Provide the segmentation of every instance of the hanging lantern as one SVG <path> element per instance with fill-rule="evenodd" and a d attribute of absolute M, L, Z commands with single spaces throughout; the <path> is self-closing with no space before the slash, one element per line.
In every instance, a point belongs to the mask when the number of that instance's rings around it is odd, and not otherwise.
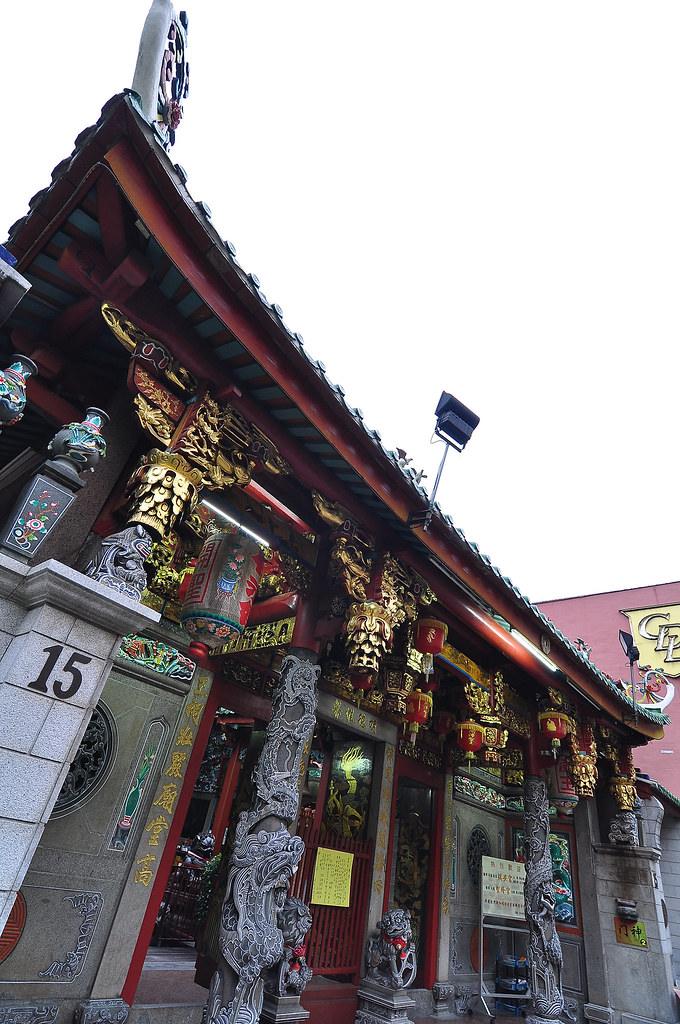
<path fill-rule="evenodd" d="M 447 737 L 452 733 L 456 725 L 454 716 L 451 712 L 443 710 L 438 710 L 433 713 L 432 726 L 434 731 L 442 737 Z"/>
<path fill-rule="evenodd" d="M 424 618 L 416 621 L 414 625 L 414 632 L 413 645 L 423 656 L 423 673 L 427 676 L 433 672 L 433 660 L 434 656 L 441 653 L 448 634 L 448 628 L 446 624 L 433 618 Z"/>
<path fill-rule="evenodd" d="M 499 717 L 492 715 L 484 715 L 480 717 L 483 730 L 483 744 L 488 748 L 495 750 L 499 750 L 504 748 L 507 742 L 508 734 L 507 729 L 502 728 L 501 721 Z"/>
<path fill-rule="evenodd" d="M 352 685 L 355 690 L 367 692 L 372 689 L 375 676 L 375 673 L 369 672 L 361 672 L 357 670 L 352 670 L 350 673 L 350 680 Z"/>
<path fill-rule="evenodd" d="M 203 546 L 190 582 L 181 613 L 181 623 L 193 640 L 202 643 L 211 649 L 222 645 L 242 634 L 247 622 L 265 562 L 265 557 L 256 541 L 236 528 L 211 535 Z"/>
<path fill-rule="evenodd" d="M 575 807 L 579 800 L 569 768 L 569 758 L 563 754 L 547 771 L 547 782 L 548 794 L 560 817 L 567 817 L 573 815 Z"/>
<path fill-rule="evenodd" d="M 566 713 L 550 707 L 549 709 L 538 713 L 538 722 L 545 737 L 551 740 L 552 748 L 558 748 L 560 744 L 561 740 L 565 738 L 569 730 L 569 717 Z"/>
<path fill-rule="evenodd" d="M 430 716 L 432 708 L 432 697 L 430 693 L 418 689 L 408 694 L 405 699 L 406 709 L 404 716 L 409 725 L 408 728 L 410 734 L 411 742 L 415 743 L 415 736 L 421 726 L 425 724 Z"/>
<path fill-rule="evenodd" d="M 422 690 L 427 692 L 434 693 L 439 689 L 439 674 L 434 670 L 428 675 L 424 675 L 423 679 L 420 685 Z"/>
<path fill-rule="evenodd" d="M 483 727 L 471 719 L 465 721 L 456 725 L 458 745 L 465 751 L 465 758 L 469 761 L 471 761 L 475 753 L 481 749 L 483 738 Z"/>

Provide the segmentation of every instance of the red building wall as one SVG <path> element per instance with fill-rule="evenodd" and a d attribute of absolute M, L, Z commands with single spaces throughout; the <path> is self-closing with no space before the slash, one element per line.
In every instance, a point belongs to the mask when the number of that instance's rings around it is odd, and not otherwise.
<path fill-rule="evenodd" d="M 544 602 L 539 605 L 541 611 L 573 642 L 580 637 L 591 648 L 590 657 L 596 666 L 616 680 L 620 678 L 630 684 L 630 667 L 619 640 L 619 629 L 632 632 L 637 642 L 637 631 L 623 610 L 661 608 L 680 604 L 680 581 L 650 586 Z M 651 666 L 661 668 L 668 681 L 667 687 L 658 677 L 650 677 L 650 686 L 655 689 L 646 694 L 636 690 L 636 698 L 645 701 L 659 701 L 658 705 L 671 719 L 671 723 L 664 727 L 665 738 L 634 751 L 635 765 L 676 795 L 680 795 L 680 660 L 666 663 L 667 652 L 650 653 L 657 644 L 648 640 L 641 652 L 640 665 L 649 664 L 654 656 L 657 662 Z M 666 620 L 656 615 L 647 629 L 652 631 L 667 621 L 672 625 L 680 622 L 680 616 L 670 614 Z M 635 677 L 642 688 L 643 674 L 635 668 Z M 677 629 L 680 647 L 680 625 Z"/>

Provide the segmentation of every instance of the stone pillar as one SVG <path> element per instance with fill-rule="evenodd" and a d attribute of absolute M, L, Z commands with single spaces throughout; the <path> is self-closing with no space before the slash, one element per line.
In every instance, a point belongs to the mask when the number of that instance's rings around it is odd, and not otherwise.
<path fill-rule="evenodd" d="M 561 986 L 562 952 L 555 921 L 555 899 L 552 882 L 552 864 L 549 841 L 550 822 L 546 783 L 542 776 L 526 774 L 524 784 L 524 823 L 526 858 L 525 911 L 529 934 L 527 954 L 531 995 L 531 1010 L 526 1019 L 533 1024 L 551 1024 L 558 1021 L 564 1008 L 564 1001 Z"/>
<path fill-rule="evenodd" d="M 300 787 L 313 734 L 317 701 L 317 682 L 320 671 L 314 652 L 301 648 L 292 648 L 283 661 L 279 685 L 273 699 L 271 719 L 267 727 L 262 752 L 253 773 L 253 795 L 250 809 L 240 815 L 228 869 L 226 897 L 222 910 L 219 945 L 221 956 L 210 986 L 205 1021 L 213 1024 L 257 1024 L 263 1004 L 264 972 L 280 960 L 284 952 L 279 917 L 290 881 L 302 855 L 304 844 L 300 837 L 290 835 L 287 830 L 298 814 Z"/>
<path fill-rule="evenodd" d="M 451 1004 L 454 994 L 454 988 L 452 984 L 437 982 L 433 987 L 432 991 L 433 997 L 433 1016 L 439 1019 L 448 1019 L 452 1017 L 451 1008 Z"/>
<path fill-rule="evenodd" d="M 374 783 L 373 796 L 378 793 L 379 799 L 372 799 L 372 809 L 374 832 L 376 837 L 374 858 L 369 885 L 369 895 L 367 913 L 368 922 L 371 927 L 381 918 L 386 884 L 387 853 L 389 848 L 389 823 L 394 781 L 396 742 L 386 741 L 382 749 L 378 748 L 374 766 Z"/>
<path fill-rule="evenodd" d="M 159 616 L 126 597 L 106 589 L 76 571 L 52 560 L 30 567 L 0 552 L 0 651 L 0 840 L 0 928 L 1 932 L 105 682 L 122 637 L 158 621 Z"/>

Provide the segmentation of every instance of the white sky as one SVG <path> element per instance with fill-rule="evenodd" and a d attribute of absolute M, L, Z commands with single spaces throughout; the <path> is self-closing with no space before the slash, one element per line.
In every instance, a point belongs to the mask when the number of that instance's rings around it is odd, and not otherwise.
<path fill-rule="evenodd" d="M 172 156 L 187 169 L 192 197 L 209 203 L 217 230 L 235 245 L 240 265 L 259 276 L 263 290 L 305 342 L 388 447 L 403 446 L 433 484 L 442 449 L 429 444 L 439 392 L 449 390 L 482 419 L 464 454 L 449 456 L 437 499 L 458 525 L 534 600 L 677 580 L 680 566 L 671 528 L 678 493 L 677 426 L 680 238 L 679 39 L 680 7 L 676 2 L 487 2 L 368 0 L 360 2 L 187 0 L 191 89 Z M 3 136 L 0 187 L 0 241 L 27 204 L 110 96 L 130 85 L 148 0 L 98 4 L 88 0 L 34 0 L 3 9 Z"/>

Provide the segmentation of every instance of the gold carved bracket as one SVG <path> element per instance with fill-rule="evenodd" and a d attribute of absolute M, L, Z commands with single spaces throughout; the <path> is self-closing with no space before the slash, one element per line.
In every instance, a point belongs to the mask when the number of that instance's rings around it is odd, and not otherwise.
<path fill-rule="evenodd" d="M 133 355 L 127 382 L 135 395 L 134 404 L 142 429 L 155 440 L 183 456 L 201 472 L 201 487 L 220 489 L 234 485 L 245 486 L 258 466 L 273 475 L 286 475 L 292 471 L 271 440 L 254 425 L 250 423 L 230 404 L 219 405 L 204 386 L 201 393 L 197 381 L 169 352 L 160 342 L 150 336 L 109 303 L 104 303 L 101 308 L 103 318 L 116 338 Z"/>
<path fill-rule="evenodd" d="M 355 601 L 362 602 L 366 600 L 371 579 L 373 563 L 375 558 L 375 538 L 356 523 L 346 509 L 338 503 L 329 501 L 320 492 L 312 490 L 312 500 L 315 511 L 324 524 L 331 528 L 330 534 L 333 544 L 330 557 L 332 572 L 340 580 L 347 595 Z"/>

